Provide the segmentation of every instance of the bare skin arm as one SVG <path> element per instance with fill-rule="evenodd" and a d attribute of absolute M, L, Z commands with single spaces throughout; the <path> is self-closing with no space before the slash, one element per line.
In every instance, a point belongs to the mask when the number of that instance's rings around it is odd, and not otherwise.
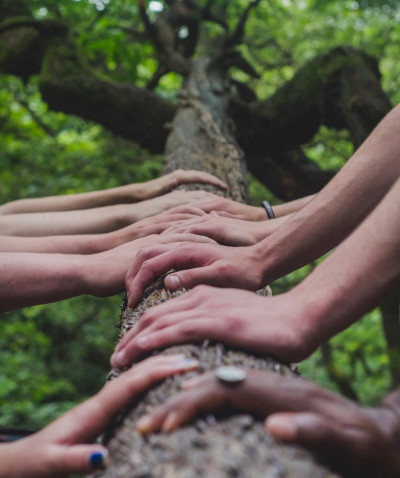
<path fill-rule="evenodd" d="M 108 451 L 104 446 L 94 443 L 95 438 L 103 431 L 114 416 L 127 404 L 133 400 L 157 382 L 168 376 L 193 370 L 198 366 L 194 360 L 187 360 L 181 355 L 171 355 L 162 357 L 153 357 L 142 362 L 105 386 L 94 396 L 68 412 L 47 426 L 42 430 L 26 438 L 10 443 L 0 444 L 0 478 L 50 478 L 66 476 L 72 474 L 93 472 L 98 468 L 106 468 Z"/>
<path fill-rule="evenodd" d="M 129 226 L 106 233 L 100 234 L 86 234 L 33 237 L 7 236 L 0 236 L 0 252 L 26 252 L 49 253 L 80 254 L 90 254 L 102 252 L 111 249 L 128 242 L 151 235 L 161 233 L 173 224 L 182 222 L 194 217 L 192 214 L 168 214 L 168 211 L 161 214 L 143 219 Z"/>
<path fill-rule="evenodd" d="M 153 198 L 167 193 L 179 185 L 194 182 L 210 184 L 222 189 L 226 189 L 226 184 L 214 176 L 200 171 L 190 170 L 177 170 L 173 172 L 153 180 L 141 183 L 135 183 L 113 188 L 97 191 L 66 195 L 54 196 L 39 198 L 29 198 L 13 201 L 0 206 L 0 214 L 8 214 L 75 210 L 88 209 L 124 203 L 133 203 Z"/>
<path fill-rule="evenodd" d="M 186 233 L 197 234 L 209 237 L 223 245 L 236 246 L 246 246 L 253 245 L 271 235 L 282 223 L 290 218 L 290 215 L 284 216 L 270 220 L 256 221 L 250 221 L 239 219 L 232 217 L 225 217 L 213 214 L 205 214 L 205 215 L 193 217 L 187 220 L 181 221 L 170 226 L 163 232 L 164 234 L 185 232 Z"/>
<path fill-rule="evenodd" d="M 227 386 L 217 379 L 213 372 L 187 381 L 183 386 L 185 390 L 138 421 L 137 427 L 143 434 L 161 430 L 169 432 L 187 423 L 200 414 L 210 413 L 222 409 L 250 413 L 265 420 L 265 426 L 270 434 L 282 441 L 297 443 L 324 454 L 335 467 L 366 478 L 397 478 L 400 474 L 400 389 L 393 393 L 376 408 L 365 408 L 300 378 L 289 378 L 266 372 L 246 369 L 246 380 L 234 388 Z"/>
<path fill-rule="evenodd" d="M 201 198 L 212 197 L 215 196 L 204 191 L 175 191 L 164 195 L 135 204 L 120 204 L 90 209 L 71 211 L 10 214 L 0 215 L 0 231 L 1 235 L 31 237 L 58 235 L 91 234 L 109 232 L 129 225 L 144 218 L 158 214 L 175 206 L 193 202 Z"/>
<path fill-rule="evenodd" d="M 150 309 L 142 316 L 141 321 L 124 336 L 111 360 L 114 366 L 126 365 L 145 352 L 179 343 L 185 343 L 207 339 L 221 340 L 232 345 L 272 355 L 284 361 L 299 361 L 307 357 L 321 344 L 356 321 L 365 313 L 378 305 L 400 282 L 400 218 L 398 211 L 400 200 L 400 178 L 383 199 L 383 200 L 353 233 L 303 281 L 289 292 L 269 298 L 260 297 L 248 292 L 199 286 L 183 296 Z M 243 266 L 240 258 L 236 266 L 240 282 L 240 270 Z M 216 246 L 204 244 L 205 249 Z M 126 279 L 130 283 L 130 272 Z"/>
<path fill-rule="evenodd" d="M 207 284 L 222 287 L 230 286 L 254 290 L 316 259 L 337 245 L 354 230 L 381 200 L 400 175 L 400 137 L 397 133 L 400 120 L 400 104 L 389 113 L 343 168 L 323 190 L 266 239 L 252 246 L 233 248 L 218 245 L 201 249 L 187 246 L 174 250 L 170 247 L 143 250 L 137 255 L 127 282 L 132 304 L 136 302 L 144 289 L 154 278 L 171 269 L 177 270 L 165 279 L 165 286 L 173 290 L 181 287 L 190 288 L 198 284 Z M 239 260 L 246 266 L 238 269 Z"/>
<path fill-rule="evenodd" d="M 205 199 L 200 201 L 195 204 L 195 207 L 206 213 L 209 213 L 228 218 L 239 219 L 245 221 L 264 221 L 268 219 L 265 209 L 262 207 L 258 207 L 249 205 L 226 198 L 220 196 L 210 199 Z M 276 218 L 280 218 L 296 212 L 306 205 L 314 196 L 309 196 L 292 201 L 286 203 L 272 206 Z M 186 212 L 186 206 L 179 206 L 172 212 Z"/>
<path fill-rule="evenodd" d="M 124 280 L 130 261 L 135 255 L 138 249 L 149 243 L 157 244 L 161 243 L 178 242 L 186 237 L 181 235 L 152 235 L 122 245 L 116 248 L 100 253 L 90 255 L 30 253 L 23 252 L 13 253 L 0 253 L 0 311 L 5 311 L 27 306 L 57 301 L 84 294 L 88 294 L 101 297 L 117 294 L 124 290 Z M 211 239 L 199 236 L 190 235 L 191 240 L 210 243 Z"/>

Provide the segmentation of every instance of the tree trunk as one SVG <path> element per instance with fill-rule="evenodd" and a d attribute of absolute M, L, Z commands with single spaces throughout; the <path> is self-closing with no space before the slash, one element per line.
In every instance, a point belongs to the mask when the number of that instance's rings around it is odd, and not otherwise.
<path fill-rule="evenodd" d="M 155 387 L 138 403 L 124 410 L 103 438 L 110 451 L 111 464 L 105 471 L 96 473 L 96 477 L 174 478 L 207 477 L 271 477 L 326 478 L 336 476 L 318 464 L 311 454 L 297 447 L 280 444 L 271 438 L 265 431 L 261 421 L 247 415 L 231 416 L 226 412 L 217 416 L 202 417 L 192 424 L 170 434 L 152 434 L 144 437 L 135 431 L 135 423 L 139 417 L 177 392 L 182 380 L 182 376 L 175 376 Z M 229 195 L 237 200 L 244 200 L 247 194 L 243 154 L 231 134 L 227 111 L 229 95 L 229 83 L 225 71 L 216 60 L 204 59 L 195 64 L 180 98 L 180 106 L 173 123 L 167 146 L 167 170 L 183 167 L 189 168 L 194 167 L 216 174 L 229 183 Z M 295 367 L 278 363 L 268 357 L 251 355 L 242 351 L 206 341 L 201 345 L 182 345 L 168 348 L 161 353 L 182 353 L 200 361 L 202 373 L 224 364 L 232 364 L 274 371 L 285 375 L 295 372 Z M 159 280 L 147 289 L 141 302 L 135 309 L 123 309 L 121 327 L 122 335 L 139 320 L 145 309 L 186 291 L 172 293 L 162 288 L 163 283 Z M 113 369 L 110 378 L 117 376 L 121 372 Z M 267 289 L 259 292 L 267 296 Z"/>
<path fill-rule="evenodd" d="M 391 388 L 394 389 L 400 385 L 400 306 L 400 297 L 398 291 L 385 299 L 380 306 L 380 309 L 382 321 L 382 326 L 387 346 L 389 361 L 389 367 L 391 375 Z"/>

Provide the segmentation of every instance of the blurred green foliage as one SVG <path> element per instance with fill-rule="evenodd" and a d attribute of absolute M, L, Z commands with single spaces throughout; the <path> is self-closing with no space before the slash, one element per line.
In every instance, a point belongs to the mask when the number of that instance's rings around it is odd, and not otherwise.
<path fill-rule="evenodd" d="M 60 303 L 22 309 L 2 315 L 0 323 L 0 424 L 41 427 L 63 411 L 96 391 L 103 384 L 108 368 L 108 359 L 117 337 L 118 308 L 122 297 L 105 299 L 81 297 Z M 35 77 L 25 85 L 12 76 L 0 76 L 0 200 L 4 202 L 22 197 L 62 194 L 105 188 L 136 181 L 144 181 L 160 175 L 162 158 L 151 157 L 136 145 L 115 137 L 97 125 L 72 116 L 51 112 L 41 100 Z M 270 0 L 261 2 L 248 20 L 246 40 L 241 48 L 244 55 L 260 74 L 260 79 L 251 78 L 241 71 L 232 71 L 233 76 L 253 88 L 261 99 L 268 97 L 306 61 L 336 45 L 347 44 L 362 48 L 380 59 L 383 85 L 395 105 L 400 99 L 399 79 L 400 10 L 397 1 L 349 0 Z M 119 0 L 28 0 L 36 18 L 61 18 L 74 28 L 77 39 L 93 67 L 117 81 L 130 82 L 143 86 L 152 76 L 156 68 L 153 45 L 145 38 L 135 2 Z M 336 368 L 346 377 L 364 403 L 375 403 L 388 389 L 390 382 L 386 346 L 381 330 L 379 311 L 374 311 L 357 324 L 332 340 L 332 359 Z M 324 168 L 339 169 L 353 151 L 346 132 L 322 129 L 305 148 L 307 154 Z M 317 352 L 300 366 L 306 376 L 332 388 L 336 388 L 329 376 L 321 353 Z M 174 102 L 181 83 L 179 76 L 169 74 L 163 78 L 157 88 L 159 94 Z M 229 25 L 234 25 L 248 0 L 221 1 L 214 5 L 228 15 Z M 310 265 L 272 284 L 275 295 L 291 288 L 315 266 Z M 275 202 L 276 198 L 253 178 L 250 183 L 254 205 L 265 199 Z M 201 52 L 214 42 L 221 31 L 221 26 L 205 22 Z M 151 16 L 162 6 L 162 2 L 151 1 L 148 7 Z"/>

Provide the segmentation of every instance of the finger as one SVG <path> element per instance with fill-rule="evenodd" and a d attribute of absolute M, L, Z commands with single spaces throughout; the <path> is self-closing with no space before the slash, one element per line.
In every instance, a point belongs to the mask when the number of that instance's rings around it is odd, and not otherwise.
<path fill-rule="evenodd" d="M 164 270 L 166 272 L 171 269 L 176 269 L 176 271 L 165 277 L 164 282 L 165 287 L 170 290 L 176 290 L 181 288 L 185 288 L 189 289 L 201 284 L 219 287 L 225 283 L 224 277 L 217 273 L 215 263 L 207 266 L 183 270 L 178 270 L 181 268 L 178 264 L 174 264 L 174 266 Z"/>
<path fill-rule="evenodd" d="M 224 211 L 213 210 L 208 213 L 210 214 L 222 217 L 237 219 L 239 218 L 242 219 L 242 217 L 241 215 L 232 213 L 225 211 Z"/>
<path fill-rule="evenodd" d="M 158 240 L 162 243 L 166 243 L 177 242 L 175 243 L 184 242 L 203 243 L 216 244 L 216 241 L 206 235 L 202 235 L 189 232 L 179 233 L 171 234 L 167 236 L 161 236 L 163 237 L 158 236 Z"/>
<path fill-rule="evenodd" d="M 197 318 L 188 318 L 159 329 L 154 323 L 151 328 L 140 333 L 124 346 L 114 358 L 119 367 L 125 367 L 146 353 L 157 349 L 161 349 L 169 346 L 197 342 L 208 339 L 211 340 L 220 340 L 224 338 L 221 326 L 216 327 L 216 321 L 213 319 L 203 318 L 200 320 Z M 239 340 L 231 335 L 226 343 L 233 345 L 238 345 Z M 226 328 L 222 329 L 226 332 Z"/>
<path fill-rule="evenodd" d="M 185 175 L 178 179 L 180 184 L 187 182 L 197 182 L 211 184 L 225 190 L 228 188 L 227 184 L 215 176 L 208 173 L 194 170 L 185 171 Z"/>
<path fill-rule="evenodd" d="M 174 252 L 175 244 L 171 244 L 164 246 L 142 249 L 139 250 L 125 278 L 125 286 L 127 291 L 128 303 L 128 307 L 133 307 L 140 299 L 146 287 L 159 276 L 173 268 L 171 266 L 174 262 L 178 251 Z"/>
<path fill-rule="evenodd" d="M 174 214 L 186 214 L 192 216 L 202 216 L 207 214 L 202 209 L 198 207 L 198 203 L 196 203 L 196 206 L 191 205 L 187 205 L 177 206 L 170 209 L 164 212 L 163 214 L 171 215 Z"/>
<path fill-rule="evenodd" d="M 65 476 L 74 473 L 88 473 L 98 469 L 106 468 L 109 460 L 108 450 L 104 447 L 94 444 L 89 445 L 61 446 L 60 445 L 52 447 L 48 456 L 48 461 L 46 465 L 46 476 L 52 477 L 57 476 Z"/>
<path fill-rule="evenodd" d="M 44 429 L 40 432 L 42 436 L 46 437 L 50 436 L 52 441 L 79 443 L 94 439 L 104 429 L 115 414 L 127 403 L 158 381 L 168 376 L 197 368 L 198 363 L 192 360 L 187 360 L 181 354 L 177 355 L 152 357 L 145 360 L 121 375 L 116 379 L 108 383 L 93 397 L 74 408 Z"/>
<path fill-rule="evenodd" d="M 128 295 L 128 307 L 132 307 L 141 297 L 145 289 L 153 280 L 172 269 L 178 270 L 188 268 L 188 271 L 183 271 L 179 277 L 183 280 L 177 282 L 173 275 L 167 278 L 166 287 L 175 290 L 182 287 L 187 288 L 191 283 L 191 287 L 202 282 L 203 278 L 208 276 L 210 284 L 216 279 L 212 277 L 212 273 L 207 266 L 203 273 L 201 269 L 189 269 L 203 264 L 206 244 L 202 246 L 192 243 L 182 242 L 177 247 L 170 244 L 169 249 L 145 249 L 139 250 L 134 261 L 133 265 L 127 274 L 125 282 Z M 191 275 L 190 270 L 193 271 Z"/>
<path fill-rule="evenodd" d="M 267 418 L 265 422 L 265 426 L 268 432 L 274 437 L 283 441 L 299 443 L 311 449 L 331 453 L 334 448 L 336 453 L 358 454 L 358 449 L 363 441 L 363 434 L 361 428 L 351 427 L 344 426 L 337 421 L 333 421 L 329 416 L 311 412 L 306 412 L 302 413 L 276 413 Z"/>
<path fill-rule="evenodd" d="M 192 316 L 195 312 L 193 300 L 191 299 L 193 291 L 188 293 L 153 307 L 143 314 L 139 322 L 132 327 L 121 339 L 117 345 L 114 352 L 110 359 L 112 367 L 121 367 L 123 363 L 118 361 L 117 354 L 123 350 L 139 333 L 146 329 L 146 330 L 151 329 L 152 326 L 157 320 L 157 327 L 163 328 L 164 326 L 171 325 L 170 318 L 173 318 L 173 322 L 178 321 L 181 315 L 185 319 L 188 317 L 187 312 L 188 310 Z M 162 322 L 161 326 L 158 324 Z"/>
<path fill-rule="evenodd" d="M 146 433 L 155 432 L 161 430 L 169 432 L 193 420 L 193 418 L 200 414 L 209 412 L 221 408 L 226 403 L 227 397 L 227 390 L 217 382 L 213 372 L 202 375 L 198 380 L 198 387 L 181 392 L 171 399 L 165 404 L 158 407 L 149 414 L 141 418 L 137 424 L 137 429 L 142 433 Z"/>

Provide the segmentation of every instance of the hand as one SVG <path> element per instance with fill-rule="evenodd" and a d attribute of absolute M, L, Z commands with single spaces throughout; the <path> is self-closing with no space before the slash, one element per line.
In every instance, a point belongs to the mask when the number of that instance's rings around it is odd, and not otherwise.
<path fill-rule="evenodd" d="M 235 248 L 211 244 L 204 244 L 198 245 L 190 243 L 182 243 L 178 245 L 169 245 L 143 249 L 138 252 L 126 276 L 125 282 L 128 295 L 128 306 L 131 307 L 139 301 L 145 289 L 153 280 L 172 269 L 178 270 L 165 278 L 164 283 L 167 288 L 173 290 L 181 288 L 191 288 L 199 284 L 206 284 L 221 287 L 232 287 L 252 290 L 256 290 L 263 286 L 263 265 L 252 246 L 248 247 Z"/>
<path fill-rule="evenodd" d="M 265 424 L 267 431 L 279 440 L 300 444 L 308 448 L 324 453 L 336 468 L 367 478 L 395 478 L 400 476 L 400 442 L 399 438 L 400 424 L 399 416 L 390 408 L 382 406 L 375 409 L 366 409 L 344 398 L 300 378 L 286 377 L 271 373 L 253 370 L 246 370 L 246 380 L 233 388 L 223 384 L 212 372 L 190 380 L 183 384 L 184 391 L 156 409 L 149 415 L 142 418 L 137 425 L 138 430 L 144 433 L 173 430 L 189 422 L 199 413 L 209 413 L 217 410 L 230 408 L 240 412 L 248 412 L 262 418 L 267 417 Z"/>
<path fill-rule="evenodd" d="M 183 343 L 198 342 L 207 339 L 218 341 L 253 352 L 258 352 L 273 356 L 287 362 L 302 360 L 310 354 L 318 344 L 311 343 L 312 334 L 308 330 L 308 317 L 302 317 L 299 304 L 290 299 L 290 294 L 267 298 L 249 292 L 232 289 L 218 289 L 205 286 L 199 286 L 188 293 L 147 310 L 136 325 L 124 335 L 111 358 L 111 364 L 115 367 L 122 367 L 126 366 L 143 354 L 153 350 Z"/>
<path fill-rule="evenodd" d="M 124 205 L 124 209 L 128 215 L 129 223 L 132 223 L 146 217 L 162 213 L 164 211 L 183 205 L 191 205 L 188 207 L 191 207 L 201 200 L 212 200 L 219 197 L 215 195 L 202 190 L 189 191 L 183 190 L 175 190 L 175 191 L 150 199 L 139 205 Z M 132 210 L 133 216 L 129 217 Z M 187 211 L 178 211 L 173 212 L 188 212 Z"/>
<path fill-rule="evenodd" d="M 258 242 L 260 222 L 246 221 L 228 217 L 223 217 L 212 214 L 206 214 L 194 217 L 192 216 L 186 220 L 180 220 L 175 222 L 163 231 L 164 234 L 177 233 L 186 233 L 197 234 L 212 238 L 220 244 L 232 246 L 245 246 L 252 245 Z"/>
<path fill-rule="evenodd" d="M 174 224 L 179 224 L 186 220 L 192 219 L 199 216 L 196 212 L 178 213 L 175 214 L 171 213 L 168 210 L 154 216 L 147 217 L 126 227 L 107 233 L 112 240 L 115 247 L 123 243 L 154 234 L 159 234 L 163 232 Z"/>
<path fill-rule="evenodd" d="M 222 216 L 239 219 L 250 221 L 255 221 L 266 220 L 267 216 L 263 208 L 251 206 L 216 195 L 212 198 L 208 199 L 207 198 L 200 200 L 193 204 L 197 208 L 202 210 L 206 213 L 210 213 Z M 186 212 L 186 206 L 182 206 L 177 208 L 172 212 Z"/>
<path fill-rule="evenodd" d="M 224 190 L 228 189 L 226 183 L 215 176 L 202 171 L 178 169 L 168 174 L 161 176 L 158 178 L 140 184 L 141 188 L 140 200 L 149 199 L 164 194 L 172 190 L 181 184 L 192 183 L 203 183 L 212 185 Z M 133 186 L 137 188 L 138 184 L 136 182 Z"/>
<path fill-rule="evenodd" d="M 89 294 L 100 297 L 104 297 L 122 292 L 124 289 L 124 282 L 131 262 L 135 257 L 139 250 L 145 246 L 156 246 L 161 247 L 174 246 L 178 247 L 185 242 L 180 241 L 191 241 L 192 243 L 215 244 L 215 241 L 209 238 L 201 236 L 189 234 L 177 234 L 165 235 L 153 234 L 121 245 L 112 249 L 99 253 L 86 256 L 78 256 L 79 260 L 79 269 L 84 283 L 79 292 Z"/>
<path fill-rule="evenodd" d="M 62 476 L 72 473 L 86 473 L 93 472 L 94 468 L 106 465 L 107 449 L 100 445 L 93 443 L 94 439 L 104 430 L 113 417 L 123 407 L 157 382 L 168 376 L 195 369 L 197 365 L 196 361 L 184 359 L 184 355 L 171 355 L 154 357 L 145 360 L 123 374 L 118 378 L 108 383 L 96 395 L 70 411 L 40 431 L 28 437 L 15 442 L 0 445 L 0 476 L 9 478 L 26 477 L 38 478 Z"/>

